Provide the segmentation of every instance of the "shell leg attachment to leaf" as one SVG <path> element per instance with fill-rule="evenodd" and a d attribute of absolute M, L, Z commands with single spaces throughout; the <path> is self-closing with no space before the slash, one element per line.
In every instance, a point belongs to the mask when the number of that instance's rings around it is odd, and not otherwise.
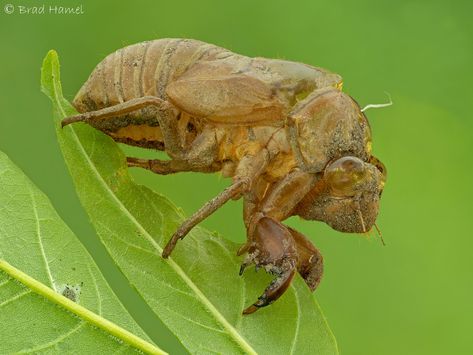
<path fill-rule="evenodd" d="M 105 120 L 108 118 L 115 117 L 127 114 L 138 110 L 148 106 L 154 106 L 163 111 L 168 111 L 172 108 L 167 102 L 152 96 L 144 96 L 146 97 L 135 98 L 119 104 L 94 111 L 86 112 L 64 118 L 61 122 L 61 126 L 64 127 L 72 123 L 79 122 L 83 122 L 90 123 L 96 121 Z"/>
<path fill-rule="evenodd" d="M 182 223 L 178 229 L 169 240 L 162 253 L 163 258 L 168 258 L 175 247 L 179 239 L 183 239 L 190 231 L 194 227 L 199 223 L 206 218 L 231 199 L 241 195 L 242 192 L 246 190 L 249 184 L 248 179 L 239 179 L 211 200 L 209 201 L 190 217 Z"/>
<path fill-rule="evenodd" d="M 241 268 L 240 272 L 241 274 L 246 266 L 253 263 L 258 267 L 262 267 L 268 272 L 276 276 L 257 301 L 243 311 L 243 314 L 250 314 L 256 311 L 260 308 L 269 305 L 278 299 L 288 288 L 296 272 L 297 254 L 295 243 L 289 230 L 282 224 L 274 219 L 267 217 L 262 217 L 256 224 L 251 240 L 251 244 L 248 250 L 248 255 Z"/>
<path fill-rule="evenodd" d="M 166 101 L 154 96 L 145 96 L 143 97 L 135 98 L 115 105 L 94 111 L 86 112 L 76 115 L 64 118 L 61 123 L 61 126 L 64 127 L 72 123 L 79 122 L 84 122 L 106 133 L 114 126 L 113 119 L 140 110 L 145 110 L 149 107 L 154 107 L 144 116 L 148 116 L 147 119 L 152 120 L 154 125 L 158 124 L 163 136 L 166 152 L 172 156 L 178 156 L 181 151 L 181 137 L 174 122 L 177 113 L 176 108 Z M 137 119 L 136 124 L 140 124 L 143 122 Z"/>

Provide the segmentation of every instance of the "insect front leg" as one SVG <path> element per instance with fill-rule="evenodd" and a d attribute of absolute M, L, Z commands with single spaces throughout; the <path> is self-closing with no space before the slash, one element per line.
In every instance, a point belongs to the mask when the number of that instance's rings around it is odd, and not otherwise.
<path fill-rule="evenodd" d="M 289 227 L 287 227 L 293 238 L 296 244 L 298 257 L 297 258 L 297 270 L 307 284 L 311 291 L 314 291 L 318 286 L 322 278 L 324 269 L 323 262 L 323 257 L 319 250 L 314 246 L 308 238 L 301 233 Z"/>
<path fill-rule="evenodd" d="M 317 180 L 317 176 L 296 169 L 279 182 L 270 187 L 269 191 L 258 204 L 253 200 L 245 200 L 245 223 L 247 227 L 248 241 L 238 250 L 238 255 L 248 253 L 240 269 L 240 276 L 248 265 L 255 264 L 257 268 L 263 267 L 268 272 L 277 276 L 254 304 L 243 311 L 244 314 L 249 314 L 254 312 L 259 308 L 266 306 L 277 300 L 289 286 L 295 272 L 298 271 L 312 290 L 317 286 L 321 278 L 322 258 L 319 252 L 302 234 L 284 225 L 280 222 L 293 214 L 294 209 L 300 201 L 310 190 Z"/>
<path fill-rule="evenodd" d="M 268 216 L 278 221 L 281 221 L 291 216 L 294 209 L 310 190 L 314 185 L 317 180 L 317 176 L 313 174 L 307 173 L 299 169 L 295 169 L 281 180 L 268 187 L 266 192 L 259 202 L 251 191 L 245 197 L 244 210 L 244 218 L 248 233 L 248 242 L 242 246 L 238 252 L 238 255 L 245 253 L 251 244 L 251 236 L 256 225 L 257 221 L 260 216 Z"/>
<path fill-rule="evenodd" d="M 312 292 L 315 290 L 321 281 L 323 274 L 323 257 L 318 249 L 311 243 L 309 239 L 299 232 L 269 217 L 261 217 L 256 224 L 255 228 L 251 237 L 251 243 L 247 250 L 247 256 L 240 269 L 240 275 L 242 275 L 246 267 L 251 264 L 255 264 L 257 269 L 263 268 L 268 272 L 276 276 L 257 301 L 243 311 L 244 315 L 253 313 L 262 307 L 268 306 L 281 297 L 290 285 L 296 271 L 300 274 Z"/>
<path fill-rule="evenodd" d="M 246 265 L 251 263 L 255 263 L 257 267 L 264 267 L 266 271 L 277 276 L 265 290 L 263 294 L 259 297 L 257 301 L 243 311 L 243 314 L 250 314 L 258 310 L 258 308 L 269 305 L 278 299 L 288 288 L 295 274 L 296 269 L 297 255 L 296 247 L 293 239 L 288 229 L 279 222 L 269 217 L 263 217 L 258 220 L 252 235 L 252 243 L 248 250 L 248 256 L 239 273 L 242 274 Z"/>

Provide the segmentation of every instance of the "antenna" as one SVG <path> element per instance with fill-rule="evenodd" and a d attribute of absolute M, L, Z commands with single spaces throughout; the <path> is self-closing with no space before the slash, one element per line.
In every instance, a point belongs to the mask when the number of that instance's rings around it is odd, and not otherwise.
<path fill-rule="evenodd" d="M 383 245 L 383 246 L 387 246 L 386 245 L 383 238 L 382 234 L 379 228 L 376 223 L 374 225 L 380 238 Z"/>
<path fill-rule="evenodd" d="M 362 108 L 361 111 L 362 112 L 363 112 L 369 109 L 374 108 L 381 108 L 388 107 L 392 105 L 393 105 L 392 99 L 390 94 L 386 92 L 385 93 L 388 97 L 389 101 L 388 103 L 376 104 L 369 104 Z"/>

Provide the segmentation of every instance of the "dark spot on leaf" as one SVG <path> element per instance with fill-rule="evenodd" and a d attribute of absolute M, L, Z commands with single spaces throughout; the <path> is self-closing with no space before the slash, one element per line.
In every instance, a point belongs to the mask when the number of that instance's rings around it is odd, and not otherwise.
<path fill-rule="evenodd" d="M 83 282 L 80 284 L 73 285 L 69 284 L 64 284 L 55 286 L 55 288 L 60 294 L 74 302 L 79 303 L 79 297 L 81 293 L 81 289 L 83 285 Z"/>
<path fill-rule="evenodd" d="M 67 285 L 66 285 L 63 291 L 62 290 L 62 295 L 71 300 L 74 302 L 78 301 L 77 300 L 77 295 L 75 290 L 71 287 Z"/>

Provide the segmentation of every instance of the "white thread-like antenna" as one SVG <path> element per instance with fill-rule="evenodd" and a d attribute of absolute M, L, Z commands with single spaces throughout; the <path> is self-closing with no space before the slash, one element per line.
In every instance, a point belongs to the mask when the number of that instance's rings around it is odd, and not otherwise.
<path fill-rule="evenodd" d="M 390 106 L 393 104 L 391 97 L 392 96 L 388 93 L 386 91 L 385 93 L 388 97 L 389 98 L 389 102 L 388 103 L 378 104 L 369 104 L 362 108 L 361 111 L 362 112 L 363 112 L 369 109 L 374 108 L 382 108 Z"/>

